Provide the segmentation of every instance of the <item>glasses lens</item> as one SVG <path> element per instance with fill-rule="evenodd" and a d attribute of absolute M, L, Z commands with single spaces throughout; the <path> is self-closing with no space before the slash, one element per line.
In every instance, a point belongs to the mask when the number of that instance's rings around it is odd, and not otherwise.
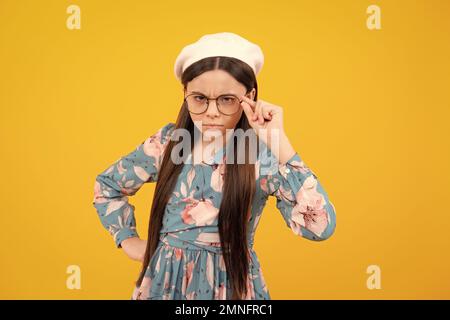
<path fill-rule="evenodd" d="M 201 113 L 205 111 L 207 107 L 207 98 L 201 95 L 195 94 L 194 95 L 190 95 L 186 97 L 186 101 L 188 106 L 189 111 L 193 113 Z"/>
<path fill-rule="evenodd" d="M 218 102 L 219 106 L 218 107 L 222 113 L 227 114 L 232 114 L 236 113 L 239 109 L 240 105 L 239 100 L 237 97 L 230 95 L 223 95 L 225 96 L 221 96 L 218 98 Z"/>

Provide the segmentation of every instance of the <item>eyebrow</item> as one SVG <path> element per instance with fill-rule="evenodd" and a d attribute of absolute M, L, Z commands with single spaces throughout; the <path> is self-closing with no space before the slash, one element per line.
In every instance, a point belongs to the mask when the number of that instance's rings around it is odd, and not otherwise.
<path fill-rule="evenodd" d="M 192 91 L 189 93 L 201 94 L 201 95 L 205 96 L 207 95 L 199 91 Z M 222 93 L 224 94 L 220 94 L 217 96 L 228 95 L 233 95 L 238 96 L 238 94 L 232 93 Z"/>

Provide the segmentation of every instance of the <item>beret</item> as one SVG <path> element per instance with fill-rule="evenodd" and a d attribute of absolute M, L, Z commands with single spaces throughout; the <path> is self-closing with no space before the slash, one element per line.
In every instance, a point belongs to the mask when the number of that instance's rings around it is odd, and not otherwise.
<path fill-rule="evenodd" d="M 264 62 L 264 56 L 260 47 L 244 38 L 234 33 L 228 32 L 220 32 L 222 33 L 209 34 L 203 35 L 199 40 L 184 47 L 180 52 L 175 60 L 174 69 L 175 75 L 178 80 L 181 81 L 181 76 L 187 67 L 196 62 L 206 57 L 221 56 L 232 57 L 241 60 L 250 66 L 256 75 L 260 72 Z"/>

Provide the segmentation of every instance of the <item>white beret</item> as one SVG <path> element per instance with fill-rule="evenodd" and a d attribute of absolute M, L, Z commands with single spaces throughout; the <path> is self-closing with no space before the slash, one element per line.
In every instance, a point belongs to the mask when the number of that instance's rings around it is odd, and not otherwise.
<path fill-rule="evenodd" d="M 253 70 L 256 76 L 260 71 L 264 62 L 264 56 L 261 48 L 257 45 L 236 34 L 229 32 L 220 32 L 222 33 L 208 34 L 204 35 L 197 41 L 184 47 L 177 57 L 174 66 L 175 77 L 181 82 L 181 76 L 187 67 L 200 60 L 207 57 L 219 56 L 234 57 L 248 64 Z"/>

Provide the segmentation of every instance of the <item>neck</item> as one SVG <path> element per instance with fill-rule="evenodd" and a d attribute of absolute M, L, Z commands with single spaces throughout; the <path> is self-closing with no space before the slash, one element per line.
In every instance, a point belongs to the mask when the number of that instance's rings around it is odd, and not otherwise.
<path fill-rule="evenodd" d="M 231 134 L 218 136 L 209 137 L 202 135 L 201 139 L 194 144 L 194 153 L 201 157 L 202 161 L 206 161 L 216 154 L 221 148 L 226 148 L 227 144 L 231 137 L 232 133 Z M 201 143 L 202 154 L 200 154 L 198 149 Z"/>

